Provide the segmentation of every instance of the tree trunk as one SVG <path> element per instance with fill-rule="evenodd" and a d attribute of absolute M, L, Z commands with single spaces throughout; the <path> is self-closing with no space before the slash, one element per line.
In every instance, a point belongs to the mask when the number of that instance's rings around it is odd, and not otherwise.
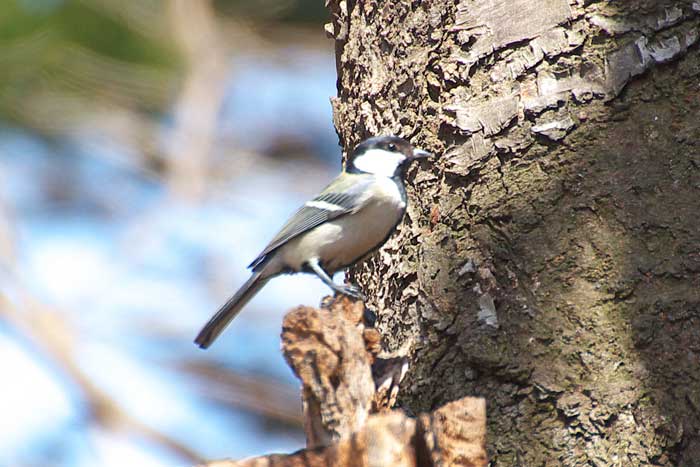
<path fill-rule="evenodd" d="M 489 455 L 494 465 L 700 465 L 700 61 L 697 47 L 700 10 L 699 1 L 491 0 L 331 1 L 330 5 L 337 51 L 338 97 L 333 100 L 335 125 L 346 149 L 372 134 L 399 134 L 440 156 L 411 170 L 410 209 L 398 235 L 350 275 L 367 292 L 388 352 L 407 355 L 411 365 L 400 392 L 399 405 L 417 414 L 469 395 L 485 396 L 488 405 Z"/>

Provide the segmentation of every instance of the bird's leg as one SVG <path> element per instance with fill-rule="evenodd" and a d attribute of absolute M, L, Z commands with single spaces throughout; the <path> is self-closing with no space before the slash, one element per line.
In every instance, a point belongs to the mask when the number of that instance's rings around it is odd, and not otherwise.
<path fill-rule="evenodd" d="M 313 258 L 306 263 L 312 271 L 315 274 L 327 285 L 333 290 L 338 293 L 358 299 L 365 301 L 366 298 L 359 288 L 351 285 L 347 286 L 335 283 L 332 279 L 321 266 L 317 258 Z"/>

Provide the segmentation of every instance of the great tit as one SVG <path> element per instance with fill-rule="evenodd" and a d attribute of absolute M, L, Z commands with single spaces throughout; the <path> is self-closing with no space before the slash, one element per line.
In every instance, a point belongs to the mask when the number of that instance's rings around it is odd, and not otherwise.
<path fill-rule="evenodd" d="M 284 273 L 306 272 L 315 274 L 335 292 L 357 298 L 365 298 L 357 287 L 337 284 L 332 279 L 333 273 L 354 264 L 385 243 L 403 217 L 406 210 L 407 199 L 403 180 L 410 161 L 431 156 L 429 152 L 415 148 L 406 140 L 392 135 L 368 138 L 357 146 L 348 157 L 344 170 L 317 196 L 303 205 L 249 266 L 254 271 L 248 280 L 216 313 L 197 335 L 195 342 L 200 348 L 208 348 L 245 305 L 271 278 Z"/>

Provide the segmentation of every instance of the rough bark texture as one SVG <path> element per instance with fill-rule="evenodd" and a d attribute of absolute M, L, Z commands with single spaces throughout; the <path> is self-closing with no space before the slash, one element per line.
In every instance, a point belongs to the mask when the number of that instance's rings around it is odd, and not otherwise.
<path fill-rule="evenodd" d="M 377 333 L 363 323 L 364 304 L 341 297 L 327 301 L 324 308 L 297 307 L 285 317 L 282 334 L 282 346 L 285 357 L 302 384 L 307 449 L 288 455 L 271 455 L 240 461 L 217 461 L 209 463 L 207 467 L 318 467 L 323 466 L 346 467 L 431 467 L 446 466 L 485 467 L 487 463 L 485 444 L 486 426 L 485 401 L 480 398 L 467 397 L 451 403 L 429 414 L 421 414 L 416 421 L 400 411 L 389 411 L 386 405 L 395 399 L 396 391 L 390 390 L 399 384 L 405 372 L 405 363 L 401 358 L 381 359 L 374 353 L 378 348 Z"/>
<path fill-rule="evenodd" d="M 282 333 L 282 344 L 286 360 L 302 383 L 302 399 L 307 447 L 311 448 L 327 445 L 360 430 L 365 424 L 371 408 L 375 387 L 370 366 L 371 355 L 366 351 L 361 331 L 356 328 L 361 325 L 363 306 L 359 301 L 356 306 L 336 307 L 337 311 L 349 310 L 349 319 L 335 319 L 328 310 L 300 307 L 292 311 L 285 317 Z"/>
<path fill-rule="evenodd" d="M 700 9 L 699 1 L 491 0 L 330 1 L 333 24 L 326 29 L 337 39 L 338 97 L 333 100 L 335 125 L 346 149 L 370 135 L 394 133 L 441 155 L 437 161 L 413 169 L 410 210 L 398 234 L 351 275 L 371 299 L 387 351 L 406 355 L 411 364 L 398 398 L 403 407 L 418 413 L 469 395 L 483 395 L 489 402 L 489 450 L 493 465 L 699 465 L 700 459 L 700 66 L 697 47 Z"/>

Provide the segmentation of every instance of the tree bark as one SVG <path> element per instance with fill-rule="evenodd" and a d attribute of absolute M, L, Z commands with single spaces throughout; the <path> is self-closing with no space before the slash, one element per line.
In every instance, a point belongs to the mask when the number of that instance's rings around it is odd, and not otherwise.
<path fill-rule="evenodd" d="M 700 457 L 700 61 L 698 54 L 700 1 L 495 0 L 407 0 L 394 2 L 335 0 L 329 2 L 333 22 L 327 29 L 337 42 L 338 97 L 333 99 L 334 121 L 344 147 L 350 148 L 369 135 L 395 133 L 441 155 L 432 164 L 425 162 L 411 171 L 409 212 L 399 231 L 383 248 L 351 273 L 351 279 L 362 285 L 376 311 L 386 353 L 408 357 L 410 365 L 399 394 L 400 406 L 418 414 L 469 395 L 484 396 L 488 402 L 489 456 L 494 465 L 698 465 Z"/>

